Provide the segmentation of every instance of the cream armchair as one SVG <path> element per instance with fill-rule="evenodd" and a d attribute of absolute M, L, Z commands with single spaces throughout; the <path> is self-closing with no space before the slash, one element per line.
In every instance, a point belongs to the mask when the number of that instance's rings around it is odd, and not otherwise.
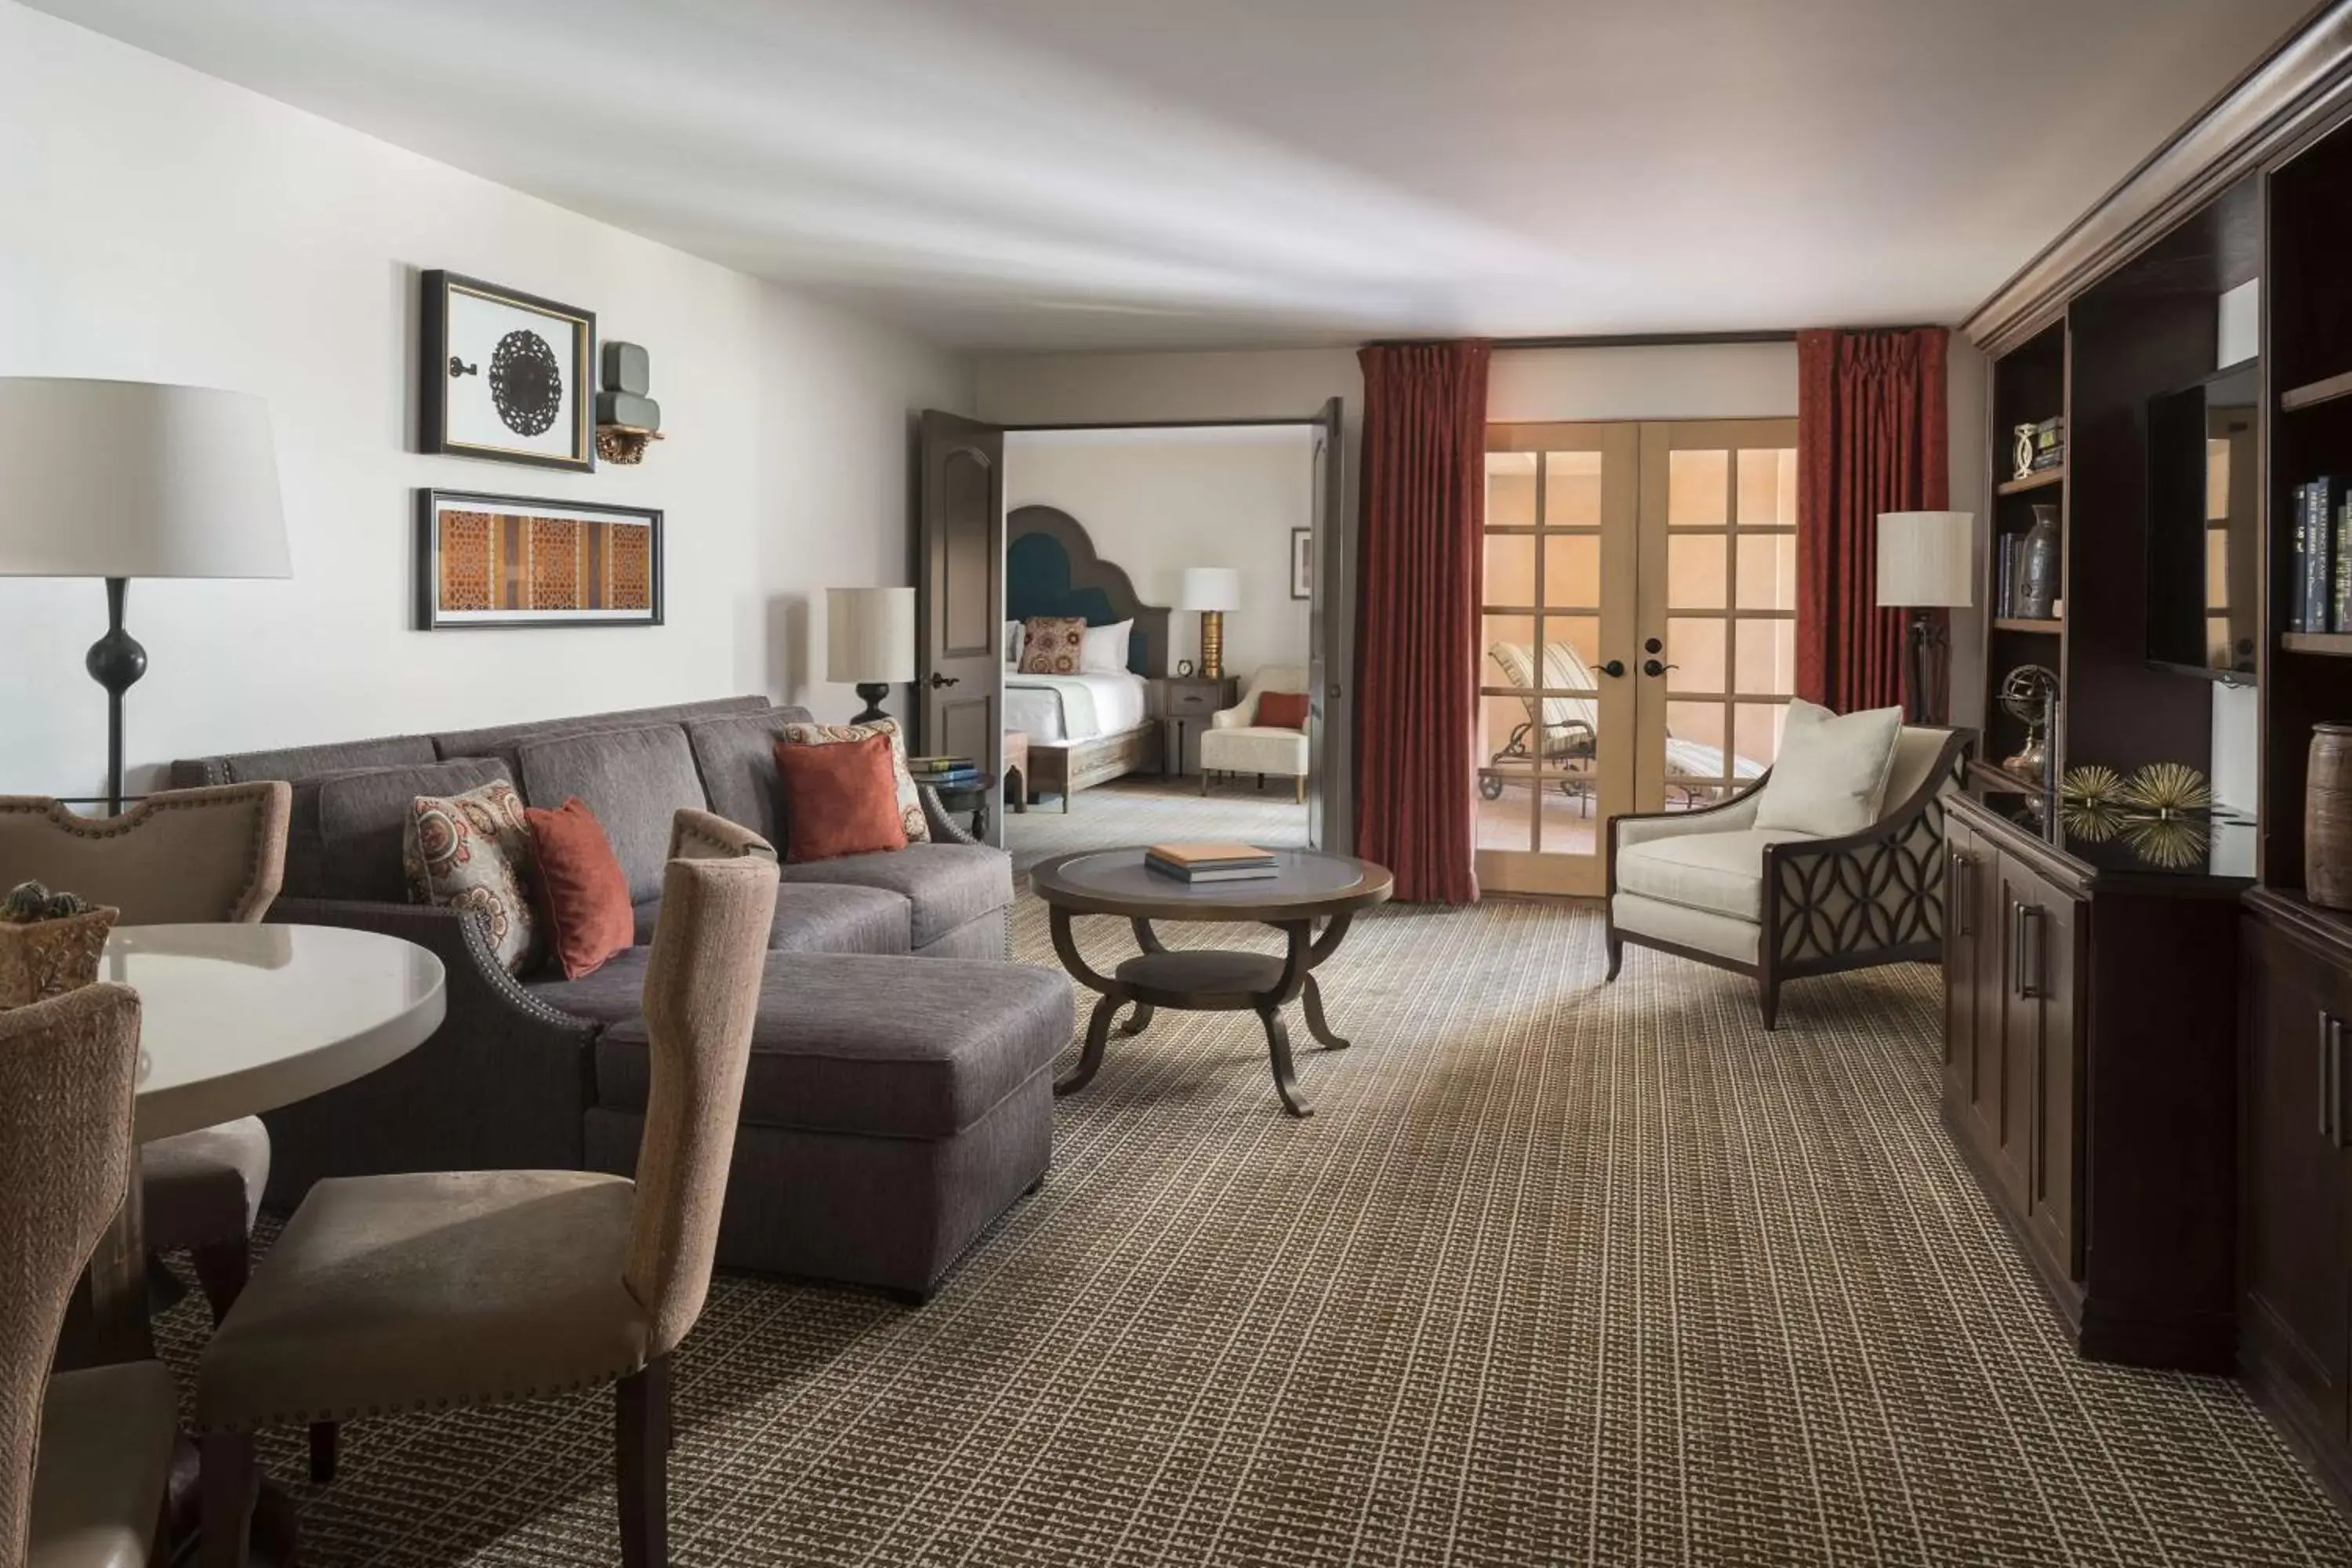
<path fill-rule="evenodd" d="M 1775 1027 L 1780 984 L 1788 980 L 1890 963 L 1936 961 L 1942 955 L 1944 792 L 1956 787 L 1970 731 L 1906 725 L 1899 733 L 1879 819 L 1859 833 L 1826 837 L 1753 826 L 1764 777 L 1729 800 L 1706 808 L 1618 816 L 1609 824 L 1606 978 L 1617 977 L 1625 943 L 1649 947 L 1756 977 L 1764 1027 Z"/>
<path fill-rule="evenodd" d="M 1269 775 L 1293 780 L 1295 798 L 1303 802 L 1310 756 L 1309 739 L 1303 729 L 1260 726 L 1256 721 L 1259 698 L 1267 691 L 1299 694 L 1308 691 L 1307 671 L 1300 666 L 1268 666 L 1258 668 L 1236 706 L 1213 713 L 1210 728 L 1201 737 L 1202 795 L 1206 795 L 1213 773 L 1257 774 L 1261 783 Z"/>

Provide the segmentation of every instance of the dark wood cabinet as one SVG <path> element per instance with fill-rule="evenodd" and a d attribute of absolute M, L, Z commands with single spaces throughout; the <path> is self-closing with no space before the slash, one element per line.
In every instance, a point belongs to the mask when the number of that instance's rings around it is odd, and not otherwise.
<path fill-rule="evenodd" d="M 2217 1372 L 2232 1366 L 2235 965 L 2228 961 L 2244 876 L 2119 865 L 2118 847 L 2053 844 L 2013 797 L 1999 805 L 1958 796 L 1947 813 L 1952 916 L 1947 922 L 1945 1122 L 2040 1275 L 2083 1354 L 2096 1359 Z"/>
<path fill-rule="evenodd" d="M 2352 930 L 2342 919 L 2313 910 L 2294 895 L 2263 891 L 2249 896 L 2243 931 L 2244 1058 L 2242 1085 L 2241 1344 L 2243 1370 L 2312 1462 L 2344 1494 L 2352 1490 L 2352 1153 L 2347 1152 L 2347 1032 L 2352 1026 Z"/>

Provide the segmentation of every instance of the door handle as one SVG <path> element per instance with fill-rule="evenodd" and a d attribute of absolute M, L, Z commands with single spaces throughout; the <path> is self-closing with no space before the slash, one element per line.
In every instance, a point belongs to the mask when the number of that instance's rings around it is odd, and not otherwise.
<path fill-rule="evenodd" d="M 928 683 L 930 689 L 939 689 L 955 685 L 960 683 L 960 678 L 952 677 L 935 671 L 929 676 Z"/>
<path fill-rule="evenodd" d="M 1612 659 L 1599 667 L 1600 673 L 1613 679 L 1623 677 L 1626 672 L 1626 667 L 1622 659 Z"/>
<path fill-rule="evenodd" d="M 1669 670 L 1678 668 L 1678 664 L 1664 663 L 1654 658 L 1645 659 L 1642 668 L 1644 675 L 1652 677 L 1658 677 Z"/>

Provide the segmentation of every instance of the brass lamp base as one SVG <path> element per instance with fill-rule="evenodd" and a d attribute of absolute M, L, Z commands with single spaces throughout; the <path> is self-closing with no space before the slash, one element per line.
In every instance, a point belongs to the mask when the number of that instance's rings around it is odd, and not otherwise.
<path fill-rule="evenodd" d="M 1222 655 L 1222 611 L 1205 610 L 1201 612 L 1201 676 L 1208 679 L 1221 679 L 1223 676 Z"/>

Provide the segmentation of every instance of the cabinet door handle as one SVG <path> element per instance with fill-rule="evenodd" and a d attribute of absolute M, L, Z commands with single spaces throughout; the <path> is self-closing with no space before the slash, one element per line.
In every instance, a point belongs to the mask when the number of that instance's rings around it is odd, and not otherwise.
<path fill-rule="evenodd" d="M 2012 901 L 2012 968 L 2017 995 L 2024 999 L 2038 999 L 2046 995 L 2042 968 L 2044 943 L 2042 938 L 2042 919 L 2044 912 L 2040 907 Z"/>
<path fill-rule="evenodd" d="M 2325 1067 L 2322 1119 L 2333 1147 L 2340 1151 L 2345 1145 L 2345 1132 L 2342 1110 L 2343 1075 L 2343 1026 L 2340 1020 L 2329 1015 L 2324 1015 Z"/>
<path fill-rule="evenodd" d="M 1948 899 L 1948 912 L 1952 920 L 1956 934 L 1964 937 L 1974 936 L 1972 923 L 1973 900 L 1969 896 L 1969 884 L 1973 868 L 1972 862 L 1963 854 L 1954 850 L 1949 857 L 1949 889 Z"/>

